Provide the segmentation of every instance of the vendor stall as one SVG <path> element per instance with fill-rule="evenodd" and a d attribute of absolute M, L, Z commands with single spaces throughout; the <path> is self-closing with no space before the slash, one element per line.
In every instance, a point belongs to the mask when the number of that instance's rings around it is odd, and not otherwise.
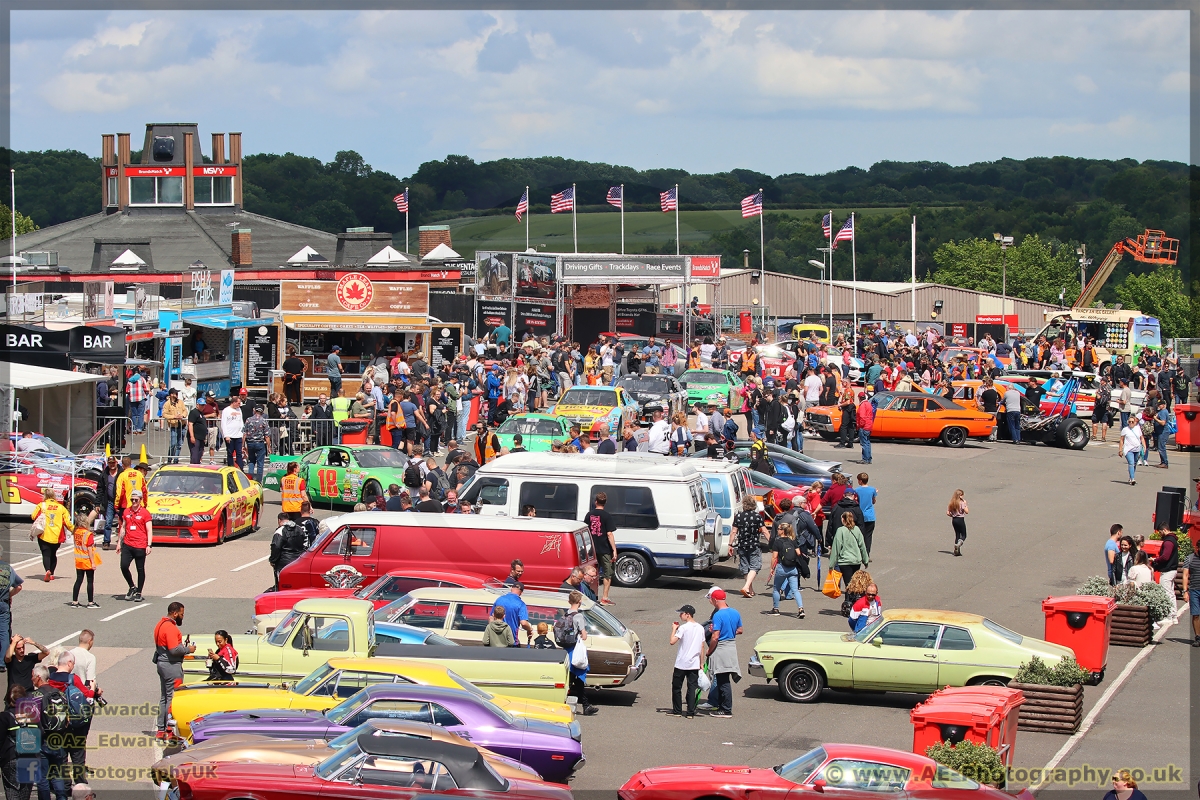
<path fill-rule="evenodd" d="M 246 367 L 246 342 L 249 331 L 273 327 L 273 319 L 256 319 L 237 316 L 229 306 L 179 310 L 175 309 L 159 309 L 160 335 L 163 339 L 163 355 L 173 381 L 180 381 L 184 375 L 192 377 L 200 394 L 211 391 L 218 397 L 230 396 L 247 384 Z"/>
<path fill-rule="evenodd" d="M 398 352 L 430 359 L 429 284 L 423 283 L 373 281 L 364 273 L 347 273 L 337 281 L 282 281 L 280 291 L 280 324 L 284 346 L 275 348 L 272 391 L 283 392 L 282 367 L 287 355 L 293 351 L 304 365 L 302 397 L 313 401 L 322 393 L 329 394 L 329 381 L 325 375 L 326 361 L 335 346 L 340 347 L 341 370 L 346 394 L 365 369 L 378 357 L 389 358 Z M 260 358 L 252 342 L 250 359 Z"/>

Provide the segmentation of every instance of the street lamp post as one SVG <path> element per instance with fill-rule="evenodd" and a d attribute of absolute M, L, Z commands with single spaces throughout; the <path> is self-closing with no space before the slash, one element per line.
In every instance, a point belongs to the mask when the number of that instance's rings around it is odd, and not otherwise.
<path fill-rule="evenodd" d="M 1077 248 L 1078 262 L 1080 266 L 1080 283 L 1081 295 L 1086 286 L 1086 268 L 1092 264 L 1092 260 L 1087 257 L 1086 244 L 1082 244 Z"/>
<path fill-rule="evenodd" d="M 819 290 L 820 312 L 820 318 L 824 319 L 824 288 L 825 272 L 826 266 L 824 261 L 818 261 L 811 259 L 808 262 L 808 264 L 820 270 Z"/>
<path fill-rule="evenodd" d="M 1007 316 L 1006 283 L 1006 251 L 1008 247 L 1013 245 L 1015 239 L 1011 236 L 1005 236 L 998 232 L 994 234 L 994 240 L 1000 244 L 1002 255 L 1002 318 Z"/>

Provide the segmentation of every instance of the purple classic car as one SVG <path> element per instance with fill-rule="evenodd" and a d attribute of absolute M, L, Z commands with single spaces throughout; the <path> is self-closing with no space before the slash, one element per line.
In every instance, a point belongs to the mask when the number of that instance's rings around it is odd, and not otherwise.
<path fill-rule="evenodd" d="M 528 765 L 549 781 L 564 782 L 585 763 L 580 742 L 581 732 L 578 723 L 565 724 L 513 717 L 489 701 L 459 689 L 398 684 L 378 684 L 363 689 L 327 711 L 263 709 L 210 714 L 196 718 L 191 725 L 193 742 L 198 744 L 219 735 L 249 733 L 284 739 L 333 739 L 371 719 L 407 720 L 438 725 L 480 746 Z"/>

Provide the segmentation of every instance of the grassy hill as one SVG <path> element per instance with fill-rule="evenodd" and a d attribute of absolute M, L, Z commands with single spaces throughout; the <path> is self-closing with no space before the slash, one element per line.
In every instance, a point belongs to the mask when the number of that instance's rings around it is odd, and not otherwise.
<path fill-rule="evenodd" d="M 517 221 L 513 215 L 491 215 L 474 217 L 462 217 L 444 221 L 450 226 L 454 249 L 466 258 L 473 258 L 476 250 L 517 251 L 525 249 L 525 223 Z M 674 251 L 675 213 L 626 211 L 625 216 L 625 253 Z M 713 235 L 732 231 L 753 220 L 744 220 L 739 210 L 685 210 L 680 213 L 679 233 L 684 252 L 697 252 Z M 577 213 L 579 252 L 620 252 L 620 212 L 614 208 Z M 530 217 L 529 246 L 552 252 L 573 252 L 571 214 L 535 214 Z M 784 209 L 776 213 L 798 220 L 818 224 L 825 211 Z M 869 217 L 896 213 L 896 208 L 855 209 L 860 216 Z M 850 211 L 840 212 L 835 209 L 835 219 L 841 220 Z M 403 231 L 394 237 L 403 246 Z M 415 231 L 410 233 L 410 240 L 415 247 Z"/>

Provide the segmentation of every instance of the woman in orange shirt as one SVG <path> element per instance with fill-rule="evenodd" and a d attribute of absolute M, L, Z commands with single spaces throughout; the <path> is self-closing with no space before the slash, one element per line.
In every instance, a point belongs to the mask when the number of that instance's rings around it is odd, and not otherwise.
<path fill-rule="evenodd" d="M 94 576 L 96 568 L 102 563 L 101 559 L 95 547 L 95 540 L 92 525 L 98 514 L 98 510 L 94 509 L 87 516 L 85 520 L 74 528 L 74 555 L 76 571 L 76 578 L 73 589 L 72 600 L 68 605 L 75 608 L 84 607 L 79 601 L 80 588 L 85 578 L 87 582 L 87 608 L 96 609 L 101 608 L 94 600 Z"/>

